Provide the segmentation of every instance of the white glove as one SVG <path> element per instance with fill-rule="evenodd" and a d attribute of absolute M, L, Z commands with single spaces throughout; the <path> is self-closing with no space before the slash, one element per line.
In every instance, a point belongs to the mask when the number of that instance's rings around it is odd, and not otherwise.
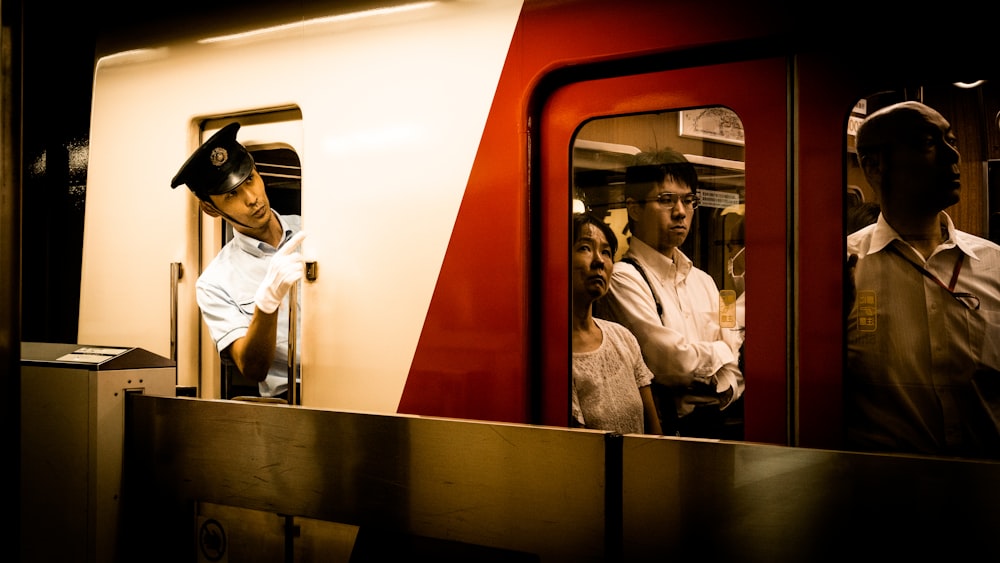
<path fill-rule="evenodd" d="M 261 284 L 255 294 L 254 301 L 257 309 L 264 313 L 271 314 L 276 310 L 292 286 L 304 276 L 304 258 L 298 250 L 298 248 L 305 237 L 305 232 L 300 232 L 295 235 L 272 256 L 267 272 Z"/>

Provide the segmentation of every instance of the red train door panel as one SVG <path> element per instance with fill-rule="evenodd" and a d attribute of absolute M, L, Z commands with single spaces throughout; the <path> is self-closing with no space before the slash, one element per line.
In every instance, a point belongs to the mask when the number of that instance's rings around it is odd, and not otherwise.
<path fill-rule="evenodd" d="M 716 218 L 733 208 L 745 213 L 745 234 L 747 277 L 745 372 L 745 440 L 779 444 L 789 443 L 789 335 L 788 232 L 790 202 L 788 146 L 789 142 L 787 67 L 785 59 L 777 58 L 575 82 L 555 89 L 542 106 L 540 124 L 540 170 L 535 190 L 538 195 L 541 249 L 539 278 L 543 280 L 540 299 L 543 424 L 567 425 L 570 383 L 569 310 L 569 221 L 574 193 L 573 158 L 579 131 L 598 120 L 619 116 L 657 115 L 681 123 L 679 131 L 653 132 L 653 138 L 615 149 L 616 143 L 589 143 L 583 148 L 611 146 L 611 153 L 625 154 L 643 144 L 688 143 L 689 138 L 702 137 L 708 144 L 742 145 L 737 153 L 744 160 L 715 157 L 711 149 L 692 156 L 703 169 L 739 173 L 746 188 L 735 208 L 724 191 L 712 192 L 722 198 L 716 208 L 705 210 Z M 718 120 L 713 126 L 695 131 L 690 121 L 693 114 L 738 115 L 739 138 L 720 128 Z M 705 233 L 691 229 L 695 251 L 704 256 L 724 256 Z M 603 127 L 608 138 L 619 138 L 614 125 Z M 724 183 L 726 174 L 712 173 L 716 180 Z"/>

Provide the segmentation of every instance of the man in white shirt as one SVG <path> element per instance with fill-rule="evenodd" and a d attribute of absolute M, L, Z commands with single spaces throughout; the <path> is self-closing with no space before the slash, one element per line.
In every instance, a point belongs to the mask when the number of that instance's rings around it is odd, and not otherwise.
<path fill-rule="evenodd" d="M 845 376 L 845 415 L 847 447 L 857 450 L 973 457 L 1000 457 L 1000 408 L 988 406 L 1000 383 L 1000 246 L 990 241 L 958 230 L 945 210 L 960 199 L 960 157 L 949 122 L 935 109 L 909 100 L 872 113 L 858 129 L 856 139 L 859 162 L 880 203 L 882 211 L 876 222 L 848 236 L 849 277 L 847 332 L 847 372 Z"/>
<path fill-rule="evenodd" d="M 195 151 L 181 167 L 171 182 L 172 189 L 184 183 L 199 199 L 202 211 L 213 217 L 223 217 L 233 225 L 234 237 L 222 249 L 200 276 L 196 284 L 196 296 L 204 320 L 224 361 L 232 362 L 244 376 L 258 383 L 260 396 L 284 398 L 288 385 L 287 355 L 289 306 L 287 296 L 291 287 L 304 276 L 304 259 L 298 249 L 305 235 L 300 229 L 300 217 L 295 215 L 281 216 L 271 208 L 263 180 L 257 171 L 251 155 L 235 138 L 240 124 L 235 122 L 222 128 Z"/>
<path fill-rule="evenodd" d="M 720 300 L 718 288 L 710 275 L 695 266 L 679 248 L 687 237 L 698 201 L 695 191 L 698 183 L 695 168 L 678 152 L 666 150 L 637 155 L 636 164 L 627 168 L 625 193 L 630 237 L 628 250 L 614 267 L 609 293 L 600 304 L 599 315 L 624 325 L 631 330 L 639 342 L 646 363 L 653 373 L 664 433 L 706 438 L 742 438 L 727 433 L 725 411 L 740 399 L 744 390 L 744 377 L 738 365 L 742 334 L 738 329 L 720 326 Z"/>

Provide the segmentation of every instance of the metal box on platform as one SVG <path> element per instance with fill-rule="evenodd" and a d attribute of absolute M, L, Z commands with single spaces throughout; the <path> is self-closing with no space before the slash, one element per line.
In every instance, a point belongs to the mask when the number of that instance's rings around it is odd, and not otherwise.
<path fill-rule="evenodd" d="M 176 382 L 176 363 L 140 348 L 23 342 L 21 348 L 20 456 L 21 464 L 21 534 L 20 561 L 115 561 L 122 471 L 125 397 L 129 392 L 174 397 Z"/>

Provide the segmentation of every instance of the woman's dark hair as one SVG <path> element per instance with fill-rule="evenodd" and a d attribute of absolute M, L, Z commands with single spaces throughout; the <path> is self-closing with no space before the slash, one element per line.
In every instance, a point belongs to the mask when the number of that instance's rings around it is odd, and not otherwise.
<path fill-rule="evenodd" d="M 610 226 L 601 219 L 588 213 L 573 213 L 573 243 L 579 240 L 583 227 L 587 224 L 591 224 L 597 227 L 605 236 L 612 250 L 612 256 L 617 255 L 618 245 L 618 240 Z"/>

